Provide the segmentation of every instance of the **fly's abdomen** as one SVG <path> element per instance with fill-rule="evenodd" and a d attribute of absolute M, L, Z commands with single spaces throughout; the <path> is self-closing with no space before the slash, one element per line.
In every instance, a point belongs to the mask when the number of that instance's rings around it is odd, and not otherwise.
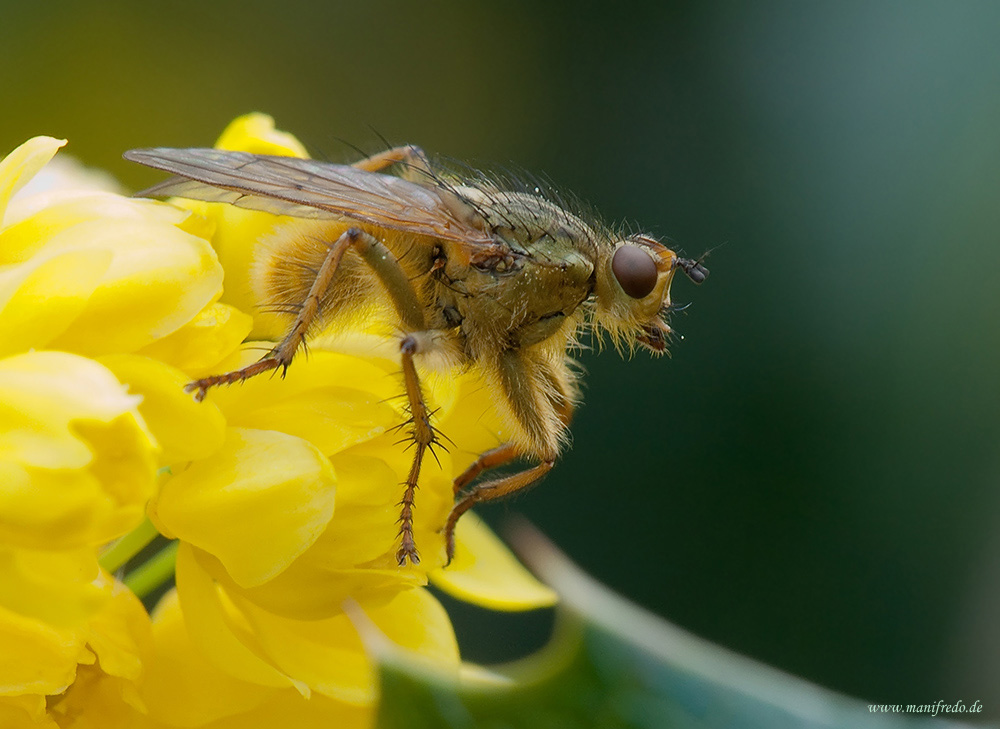
<path fill-rule="evenodd" d="M 312 284 L 332 245 L 353 225 L 349 222 L 334 222 L 294 221 L 277 228 L 273 234 L 258 244 L 251 271 L 251 285 L 256 299 L 259 303 L 259 312 L 254 312 L 256 336 L 267 336 L 271 327 L 276 324 L 281 330 L 298 316 L 301 307 L 308 298 Z M 372 317 L 385 319 L 388 326 L 396 326 L 394 311 L 387 304 L 381 285 L 373 271 L 354 250 L 348 250 L 342 259 L 330 284 L 323 293 L 310 332 L 314 334 L 335 324 L 345 326 L 371 321 Z"/>

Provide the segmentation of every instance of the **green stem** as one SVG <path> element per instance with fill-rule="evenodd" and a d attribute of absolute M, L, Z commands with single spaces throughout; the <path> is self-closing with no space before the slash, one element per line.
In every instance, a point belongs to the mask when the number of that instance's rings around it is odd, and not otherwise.
<path fill-rule="evenodd" d="M 128 574 L 124 579 L 125 585 L 130 588 L 135 595 L 142 598 L 162 585 L 174 575 L 176 558 L 179 542 L 173 540 L 152 558 Z"/>
<path fill-rule="evenodd" d="M 98 559 L 100 564 L 107 572 L 114 573 L 152 541 L 159 534 L 147 517 L 141 524 L 109 546 Z"/>

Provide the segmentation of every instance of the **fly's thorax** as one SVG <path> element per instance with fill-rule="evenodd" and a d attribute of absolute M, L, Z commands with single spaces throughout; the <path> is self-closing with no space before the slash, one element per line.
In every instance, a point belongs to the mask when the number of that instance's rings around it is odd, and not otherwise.
<path fill-rule="evenodd" d="M 535 193 L 504 191 L 485 184 L 457 186 L 456 192 L 478 211 L 499 249 L 497 253 L 474 263 L 463 279 L 468 296 L 464 302 L 464 316 L 475 321 L 480 327 L 508 338 L 513 347 L 543 340 L 562 326 L 561 322 L 572 315 L 593 290 L 598 234 L 592 226 L 560 205 Z"/>
<path fill-rule="evenodd" d="M 676 254 L 651 237 L 643 235 L 633 235 L 624 238 L 601 251 L 596 268 L 595 299 L 595 322 L 609 334 L 617 349 L 632 349 L 638 344 L 658 354 L 665 351 L 667 339 L 671 331 L 665 318 L 670 306 L 670 285 L 680 260 Z"/>
<path fill-rule="evenodd" d="M 566 239 L 554 239 L 550 244 L 527 249 L 502 244 L 493 256 L 479 258 L 474 261 L 462 258 L 463 247 L 453 251 L 445 244 L 446 263 L 441 273 L 441 314 L 457 324 L 468 341 L 470 356 L 478 357 L 490 352 L 533 345 L 545 340 L 562 329 L 592 292 L 594 267 L 592 260 Z"/>
<path fill-rule="evenodd" d="M 460 186 L 455 189 L 479 214 L 485 222 L 483 227 L 515 249 L 527 252 L 538 249 L 543 250 L 553 245 L 573 247 L 592 260 L 595 255 L 600 236 L 591 225 L 559 204 L 535 194 L 524 192 L 499 191 L 488 186 Z"/>

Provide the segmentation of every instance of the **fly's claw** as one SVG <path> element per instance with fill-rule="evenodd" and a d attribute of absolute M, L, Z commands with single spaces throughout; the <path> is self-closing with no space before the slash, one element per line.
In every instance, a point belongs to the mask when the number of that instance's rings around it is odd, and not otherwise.
<path fill-rule="evenodd" d="M 400 526 L 397 536 L 400 540 L 401 545 L 395 554 L 398 566 L 405 566 L 408 559 L 412 565 L 418 565 L 421 561 L 415 543 L 412 530 L 412 512 L 413 508 L 412 499 L 408 501 L 405 495 L 397 505 L 401 507 L 400 517 L 396 521 Z"/>
<path fill-rule="evenodd" d="M 197 402 L 202 402 L 207 394 L 207 389 L 211 386 L 211 382 L 206 384 L 205 380 L 199 380 L 186 384 L 183 391 L 188 394 L 194 393 L 194 400 Z"/>
<path fill-rule="evenodd" d="M 402 567 L 406 566 L 407 560 L 415 566 L 420 564 L 420 558 L 413 541 L 412 537 L 404 537 L 401 548 L 395 554 L 398 566 Z"/>

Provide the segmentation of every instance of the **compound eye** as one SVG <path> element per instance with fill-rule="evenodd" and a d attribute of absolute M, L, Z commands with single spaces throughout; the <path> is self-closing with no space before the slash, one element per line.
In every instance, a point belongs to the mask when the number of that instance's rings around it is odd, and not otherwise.
<path fill-rule="evenodd" d="M 645 298 L 655 287 L 658 277 L 657 266 L 651 256 L 637 246 L 627 244 L 618 248 L 613 255 L 611 265 L 613 274 L 626 294 L 632 298 L 637 299 Z"/>

